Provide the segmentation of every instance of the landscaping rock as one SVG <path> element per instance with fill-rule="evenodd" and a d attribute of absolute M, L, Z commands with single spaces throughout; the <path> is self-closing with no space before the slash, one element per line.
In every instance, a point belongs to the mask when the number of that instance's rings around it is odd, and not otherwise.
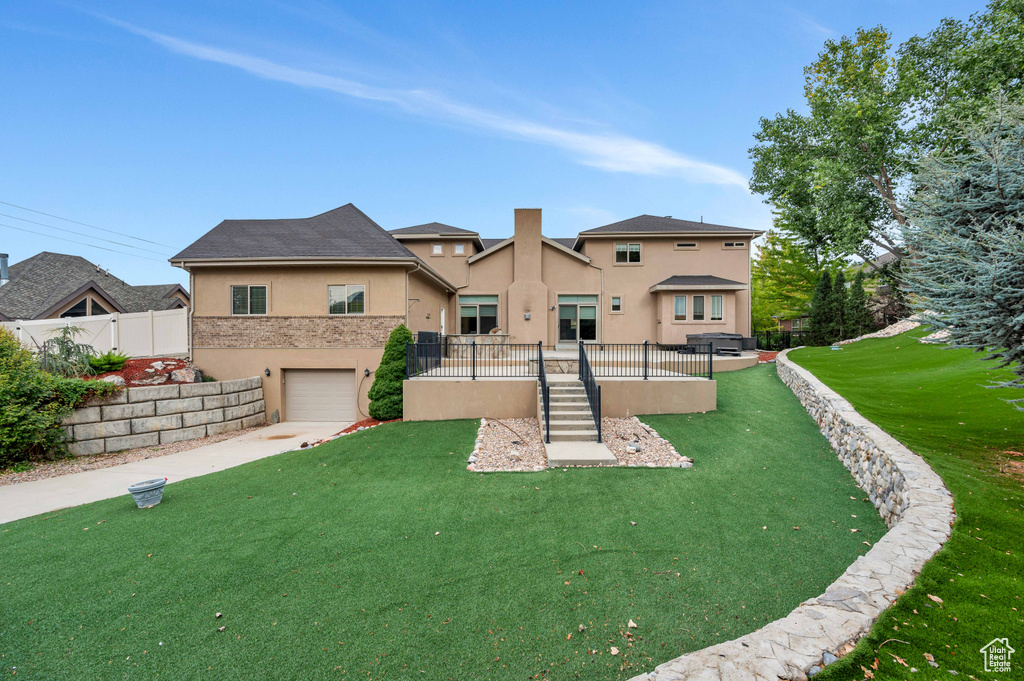
<path fill-rule="evenodd" d="M 189 368 L 177 369 L 170 372 L 170 380 L 177 383 L 193 383 L 197 382 L 197 371 Z"/>
<path fill-rule="evenodd" d="M 120 386 L 125 386 L 125 381 L 122 377 L 115 375 L 112 375 L 99 379 L 99 380 Z"/>

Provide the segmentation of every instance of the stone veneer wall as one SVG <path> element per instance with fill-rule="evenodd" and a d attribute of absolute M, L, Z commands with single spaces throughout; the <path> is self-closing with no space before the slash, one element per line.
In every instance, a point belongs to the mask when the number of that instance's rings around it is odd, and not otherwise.
<path fill-rule="evenodd" d="M 788 360 L 786 350 L 777 357 L 778 374 L 804 404 L 843 461 L 891 529 L 819 596 L 803 602 L 789 615 L 743 637 L 681 656 L 656 667 L 655 671 L 635 677 L 632 681 L 676 681 L 705 679 L 747 681 L 770 679 L 804 680 L 820 671 L 825 653 L 841 657 L 864 635 L 887 607 L 913 583 L 920 570 L 948 539 L 955 516 L 951 494 L 925 461 L 855 411 L 850 404 L 807 371 Z"/>
<path fill-rule="evenodd" d="M 274 316 L 239 315 L 235 316 L 194 316 L 192 320 L 193 348 L 328 348 L 383 347 L 393 329 L 405 322 L 405 316 L 398 315 Z"/>
<path fill-rule="evenodd" d="M 130 448 L 172 443 L 262 425 L 266 420 L 261 377 L 255 377 L 227 381 L 126 388 L 107 398 L 93 401 L 75 411 L 64 423 L 69 441 L 69 451 L 76 456 L 115 452 Z"/>

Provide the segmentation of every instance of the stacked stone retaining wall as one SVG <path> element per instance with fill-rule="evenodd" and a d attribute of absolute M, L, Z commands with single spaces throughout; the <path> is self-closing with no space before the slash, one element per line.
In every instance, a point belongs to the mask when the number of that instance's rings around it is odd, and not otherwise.
<path fill-rule="evenodd" d="M 264 424 L 267 420 L 261 377 L 255 377 L 226 381 L 127 388 L 107 398 L 92 401 L 75 411 L 64 423 L 69 443 L 69 451 L 75 455 L 89 455 L 115 452 L 131 448 L 166 444 L 220 434 Z"/>
<path fill-rule="evenodd" d="M 778 374 L 805 406 L 846 466 L 874 504 L 891 529 L 819 596 L 805 601 L 783 619 L 777 620 L 751 634 L 678 657 L 657 667 L 653 672 L 635 677 L 632 681 L 691 681 L 705 679 L 741 681 L 772 679 L 804 680 L 818 672 L 828 659 L 843 656 L 868 632 L 881 613 L 904 591 L 911 587 L 920 570 L 949 537 L 954 517 L 952 495 L 924 460 L 855 411 L 850 404 L 807 371 L 788 360 L 786 350 L 777 357 Z"/>

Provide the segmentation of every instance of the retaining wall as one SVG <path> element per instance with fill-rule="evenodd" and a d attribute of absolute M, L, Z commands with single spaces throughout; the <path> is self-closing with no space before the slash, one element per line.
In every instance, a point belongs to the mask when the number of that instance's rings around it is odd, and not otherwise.
<path fill-rule="evenodd" d="M 655 671 L 635 677 L 633 681 L 675 681 L 705 679 L 747 681 L 770 679 L 804 680 L 821 669 L 825 652 L 840 657 L 848 652 L 899 594 L 911 587 L 920 570 L 948 539 L 954 517 L 952 495 L 925 461 L 855 411 L 850 404 L 807 371 L 787 359 L 788 350 L 777 356 L 778 374 L 807 408 L 841 459 L 879 511 L 890 530 L 821 595 L 801 603 L 791 614 L 743 637 L 678 657 L 657 667 Z"/>
<path fill-rule="evenodd" d="M 115 452 L 130 448 L 166 444 L 239 430 L 263 424 L 266 420 L 261 377 L 254 377 L 227 381 L 126 388 L 107 398 L 92 401 L 77 410 L 64 421 L 71 454 L 88 455 Z"/>

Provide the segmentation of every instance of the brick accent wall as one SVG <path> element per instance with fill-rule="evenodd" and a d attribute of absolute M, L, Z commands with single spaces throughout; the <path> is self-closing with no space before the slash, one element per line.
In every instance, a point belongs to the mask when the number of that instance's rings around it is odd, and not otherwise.
<path fill-rule="evenodd" d="M 195 316 L 192 321 L 193 347 L 204 348 L 332 348 L 383 347 L 393 329 L 406 321 L 401 315 L 329 316 L 240 316 Z"/>

